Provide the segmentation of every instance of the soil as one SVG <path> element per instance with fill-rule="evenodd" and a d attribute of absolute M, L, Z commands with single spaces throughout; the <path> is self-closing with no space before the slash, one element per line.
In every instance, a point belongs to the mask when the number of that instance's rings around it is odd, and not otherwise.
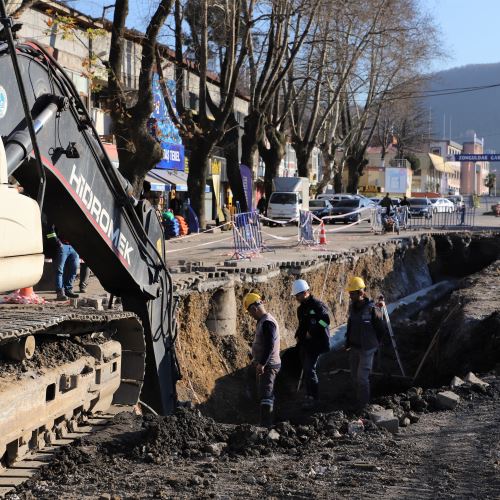
<path fill-rule="evenodd" d="M 497 498 L 500 485 L 500 377 L 490 373 L 481 378 L 491 385 L 485 389 L 469 385 L 456 390 L 461 396 L 461 403 L 452 411 L 439 411 L 433 403 L 434 392 L 416 388 L 377 401 L 400 412 L 412 415 L 415 424 L 401 429 L 395 436 L 365 421 L 365 429 L 353 434 L 348 432 L 348 423 L 357 417 L 339 411 L 310 414 L 303 424 L 278 423 L 272 431 L 252 426 L 219 424 L 195 410 L 180 409 L 176 415 L 167 417 L 139 417 L 123 413 L 116 416 L 111 426 L 64 449 L 52 464 L 40 470 L 35 477 L 6 497 L 10 499 L 53 498 L 79 499 L 212 498 L 401 498 Z"/>

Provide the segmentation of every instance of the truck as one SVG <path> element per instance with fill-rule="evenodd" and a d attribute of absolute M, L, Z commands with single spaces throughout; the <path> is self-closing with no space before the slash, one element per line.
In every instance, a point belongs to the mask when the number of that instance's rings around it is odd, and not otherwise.
<path fill-rule="evenodd" d="M 110 296 L 109 308 L 102 311 L 58 305 L 0 304 L 0 458 L 2 464 L 11 464 L 29 452 L 46 446 L 89 414 L 105 410 L 112 404 L 132 406 L 139 402 L 161 414 L 171 413 L 177 405 L 176 383 L 181 376 L 175 353 L 177 299 L 173 296 L 173 283 L 165 261 L 165 245 L 161 222 L 149 201 L 135 199 L 129 183 L 111 163 L 90 117 L 71 79 L 52 56 L 35 42 L 14 40 L 11 20 L 6 18 L 4 4 L 0 1 L 0 17 L 3 25 L 0 55 L 0 296 L 15 289 L 28 289 L 38 282 L 43 272 L 42 213 L 53 223 L 90 267 Z M 23 364 L 47 344 L 73 355 L 30 371 Z M 122 309 L 111 307 L 114 296 L 121 298 Z M 13 179 L 25 189 L 22 194 L 12 186 Z"/>
<path fill-rule="evenodd" d="M 309 182 L 308 178 L 302 177 L 275 177 L 273 180 L 273 190 L 268 203 L 267 214 L 268 218 L 281 221 L 299 221 L 299 210 L 309 210 Z"/>

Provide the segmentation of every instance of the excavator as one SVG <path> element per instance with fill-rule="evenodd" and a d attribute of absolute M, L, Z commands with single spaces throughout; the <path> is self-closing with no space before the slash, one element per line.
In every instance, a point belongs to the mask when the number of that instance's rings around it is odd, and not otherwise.
<path fill-rule="evenodd" d="M 0 293 L 31 287 L 39 281 L 43 272 L 42 213 L 52 222 L 88 264 L 110 297 L 110 307 L 103 310 L 56 305 L 24 305 L 0 304 L 0 464 L 10 464 L 31 451 L 47 445 L 65 429 L 71 429 L 82 415 L 106 410 L 111 404 L 132 406 L 140 402 L 159 414 L 169 414 L 177 407 L 176 382 L 181 377 L 175 354 L 176 306 L 171 277 L 166 266 L 162 226 L 153 208 L 147 201 L 134 199 L 130 184 L 110 161 L 90 117 L 71 80 L 55 59 L 36 42 L 16 40 L 13 20 L 7 17 L 4 4 L 0 1 Z M 81 353 L 33 370 L 26 363 L 36 352 L 38 343 L 64 346 L 74 343 Z M 8 182 L 14 178 L 24 188 L 22 194 Z M 111 307 L 113 298 L 121 298 L 122 309 Z M 18 362 L 21 369 L 11 368 Z"/>

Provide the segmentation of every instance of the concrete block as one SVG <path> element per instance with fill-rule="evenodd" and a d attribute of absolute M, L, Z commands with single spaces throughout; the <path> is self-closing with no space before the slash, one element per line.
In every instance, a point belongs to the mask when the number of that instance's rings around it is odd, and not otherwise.
<path fill-rule="evenodd" d="M 399 420 L 396 416 L 391 418 L 387 418 L 381 419 L 375 422 L 375 423 L 379 428 L 383 428 L 390 432 L 394 434 L 398 433 L 399 427 Z"/>
<path fill-rule="evenodd" d="M 280 435 L 276 430 L 272 429 L 268 434 L 268 438 L 274 441 L 275 441 L 279 440 L 280 436 Z"/>
<path fill-rule="evenodd" d="M 451 391 L 445 391 L 437 394 L 438 402 L 441 408 L 446 409 L 451 409 L 455 408 L 460 400 L 460 396 Z"/>
<path fill-rule="evenodd" d="M 464 377 L 465 382 L 467 382 L 473 384 L 481 385 L 485 387 L 489 386 L 489 384 L 483 381 L 477 377 L 474 373 L 470 372 Z"/>

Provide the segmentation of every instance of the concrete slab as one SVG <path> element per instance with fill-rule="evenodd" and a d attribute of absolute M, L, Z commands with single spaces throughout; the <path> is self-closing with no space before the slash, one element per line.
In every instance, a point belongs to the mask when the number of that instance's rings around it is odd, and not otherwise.
<path fill-rule="evenodd" d="M 394 434 L 398 433 L 399 429 L 399 420 L 396 416 L 391 418 L 387 418 L 381 419 L 374 423 L 380 428 L 383 428 L 390 432 Z"/>
<path fill-rule="evenodd" d="M 34 460 L 24 460 L 22 461 L 14 464 L 9 468 L 12 469 L 28 469 L 40 467 L 46 465 L 47 465 L 48 461 Z"/>
<path fill-rule="evenodd" d="M 3 487 L 17 487 L 28 479 L 28 477 L 14 477 L 0 476 L 0 488 Z"/>
<path fill-rule="evenodd" d="M 0 487 L 0 497 L 2 497 L 2 498 L 8 493 L 14 490 L 14 488 L 12 487 L 7 486 L 4 486 Z"/>
<path fill-rule="evenodd" d="M 0 475 L 0 479 L 11 478 L 24 478 L 26 479 L 31 477 L 37 472 L 38 468 L 19 468 L 21 469 L 13 468 L 8 468 Z"/>

